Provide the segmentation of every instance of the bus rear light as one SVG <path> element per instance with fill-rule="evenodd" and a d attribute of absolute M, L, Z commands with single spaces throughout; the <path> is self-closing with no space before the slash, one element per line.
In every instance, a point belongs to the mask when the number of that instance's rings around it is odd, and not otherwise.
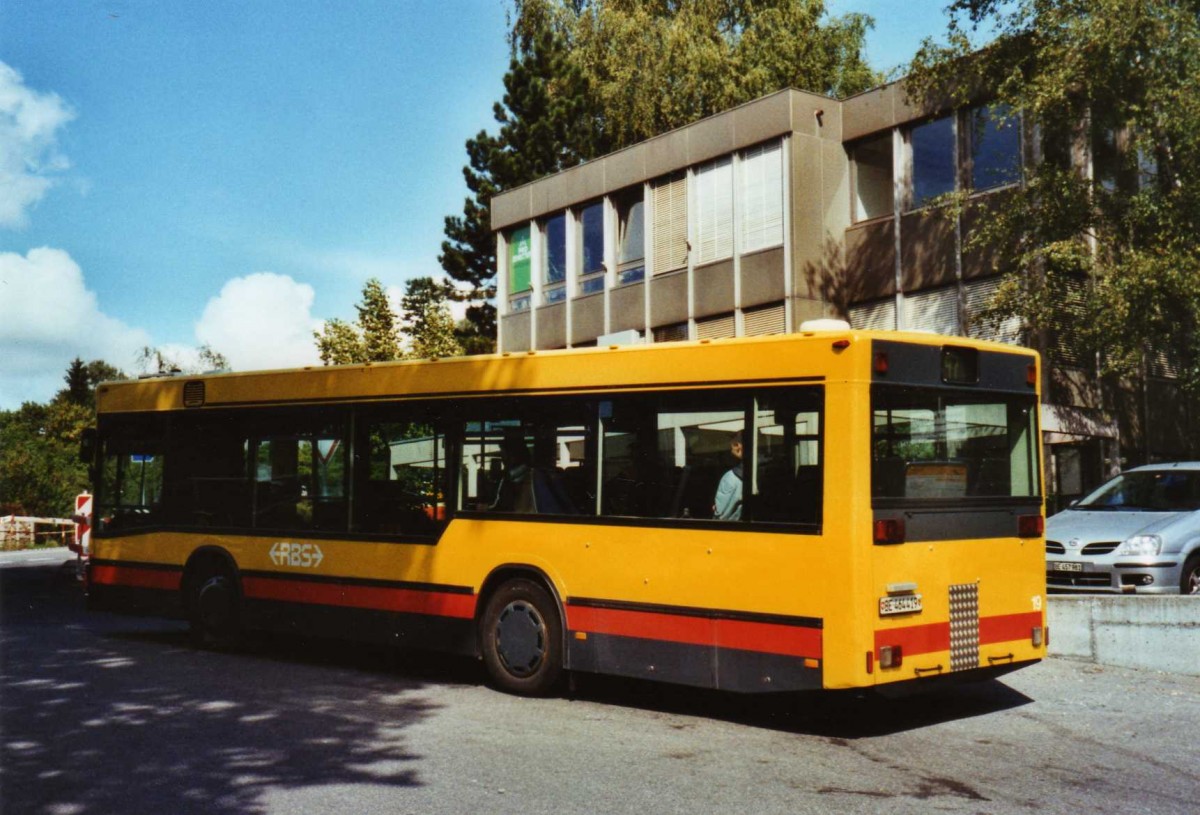
<path fill-rule="evenodd" d="M 1044 642 L 1044 632 L 1043 628 L 1039 626 L 1040 627 L 1033 627 L 1031 631 L 1031 643 L 1034 648 L 1041 648 Z"/>
<path fill-rule="evenodd" d="M 834 350 L 842 350 L 850 346 L 850 341 L 847 339 L 841 339 L 833 342 L 832 346 Z"/>
<path fill-rule="evenodd" d="M 1031 363 L 1027 366 L 1026 379 L 1027 385 L 1030 387 L 1036 387 L 1038 377 L 1037 376 L 1037 367 L 1036 363 Z"/>
<path fill-rule="evenodd" d="M 876 520 L 874 526 L 874 543 L 879 544 L 896 544 L 905 542 L 905 524 L 903 519 L 897 518 Z"/>
<path fill-rule="evenodd" d="M 1019 516 L 1018 521 L 1018 533 L 1020 538 L 1032 538 L 1041 537 L 1044 532 L 1044 519 L 1042 515 L 1031 515 Z"/>
<path fill-rule="evenodd" d="M 881 375 L 885 375 L 888 373 L 889 365 L 888 354 L 885 352 L 877 352 L 874 356 L 873 368 L 874 372 Z"/>
<path fill-rule="evenodd" d="M 879 650 L 879 665 L 881 669 L 899 668 L 902 664 L 902 647 L 898 645 L 893 646 L 881 646 Z"/>

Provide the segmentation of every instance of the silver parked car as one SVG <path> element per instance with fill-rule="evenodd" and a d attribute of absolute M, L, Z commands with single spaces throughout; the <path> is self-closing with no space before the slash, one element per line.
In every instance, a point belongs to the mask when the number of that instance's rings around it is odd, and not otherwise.
<path fill-rule="evenodd" d="M 1169 594 L 1179 593 L 1200 595 L 1200 462 L 1181 462 L 1143 466 L 1121 473 L 1046 522 L 1047 582 L 1051 591 Z"/>

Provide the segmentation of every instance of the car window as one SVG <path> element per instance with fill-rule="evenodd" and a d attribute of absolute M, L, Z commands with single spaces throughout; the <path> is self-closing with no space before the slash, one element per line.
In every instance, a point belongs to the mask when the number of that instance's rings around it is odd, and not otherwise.
<path fill-rule="evenodd" d="M 1076 508 L 1101 510 L 1188 511 L 1200 509 L 1200 471 L 1135 471 L 1122 474 L 1111 480 L 1080 501 Z"/>

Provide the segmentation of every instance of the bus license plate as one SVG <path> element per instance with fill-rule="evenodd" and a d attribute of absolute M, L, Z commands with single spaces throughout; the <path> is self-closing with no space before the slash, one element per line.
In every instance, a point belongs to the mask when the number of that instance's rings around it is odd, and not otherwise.
<path fill-rule="evenodd" d="M 1083 572 L 1083 564 L 1076 562 L 1049 562 L 1049 567 L 1051 571 L 1071 572 Z"/>
<path fill-rule="evenodd" d="M 882 597 L 879 601 L 879 612 L 880 616 L 887 615 L 921 612 L 922 608 L 921 594 L 905 594 Z"/>

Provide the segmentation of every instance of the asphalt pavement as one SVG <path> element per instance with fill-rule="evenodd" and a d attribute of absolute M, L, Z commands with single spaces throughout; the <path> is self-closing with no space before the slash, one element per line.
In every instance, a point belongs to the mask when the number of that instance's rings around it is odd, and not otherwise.
<path fill-rule="evenodd" d="M 181 623 L 85 612 L 67 551 L 0 554 L 0 804 L 5 814 L 62 815 L 124 813 L 564 813 L 1093 812 L 1195 813 L 1200 807 L 1200 679 L 1052 659 L 1003 679 L 897 701 L 848 694 L 748 697 L 588 676 L 561 698 L 530 701 L 492 691 L 475 661 L 396 652 L 350 643 L 259 637 L 234 653 L 196 650 Z"/>

